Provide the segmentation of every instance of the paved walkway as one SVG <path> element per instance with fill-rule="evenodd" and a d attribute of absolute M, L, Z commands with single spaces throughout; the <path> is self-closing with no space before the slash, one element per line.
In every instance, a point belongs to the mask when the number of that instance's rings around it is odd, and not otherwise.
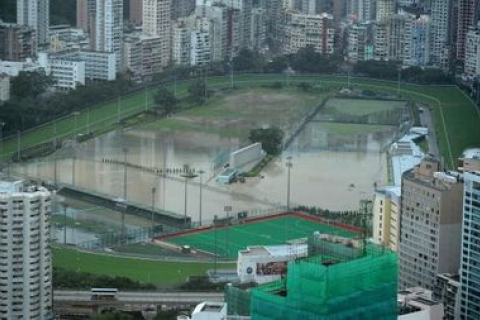
<path fill-rule="evenodd" d="M 429 147 L 429 153 L 434 155 L 436 158 L 440 159 L 440 154 L 435 130 L 433 114 L 433 110 L 422 104 L 419 104 L 418 106 L 422 112 L 420 112 L 420 119 L 421 125 L 428 128 L 428 132 L 427 139 Z"/>

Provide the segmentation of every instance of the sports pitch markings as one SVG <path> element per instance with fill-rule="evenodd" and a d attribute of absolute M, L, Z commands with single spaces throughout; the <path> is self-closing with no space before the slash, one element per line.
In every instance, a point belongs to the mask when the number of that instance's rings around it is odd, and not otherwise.
<path fill-rule="evenodd" d="M 199 250 L 213 254 L 216 252 L 219 257 L 234 259 L 238 256 L 238 251 L 244 249 L 248 246 L 261 245 L 274 245 L 283 244 L 287 241 L 306 237 L 316 231 L 348 237 L 353 237 L 358 236 L 358 233 L 313 220 L 309 217 L 300 215 L 288 215 L 286 216 L 277 216 L 270 219 L 261 220 L 232 225 L 228 227 L 224 226 L 213 229 L 194 231 L 191 233 L 174 236 L 162 240 L 179 245 L 188 245 L 193 249 Z"/>

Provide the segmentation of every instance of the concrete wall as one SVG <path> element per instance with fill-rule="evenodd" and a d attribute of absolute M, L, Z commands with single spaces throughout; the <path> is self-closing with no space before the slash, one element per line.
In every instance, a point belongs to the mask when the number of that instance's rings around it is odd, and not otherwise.
<path fill-rule="evenodd" d="M 238 150 L 230 154 L 230 159 L 229 163 L 231 168 L 234 168 L 240 171 L 245 171 L 241 169 L 246 166 L 251 164 L 255 164 L 261 161 L 265 155 L 265 153 L 262 149 L 261 143 L 255 143 L 243 148 Z"/>

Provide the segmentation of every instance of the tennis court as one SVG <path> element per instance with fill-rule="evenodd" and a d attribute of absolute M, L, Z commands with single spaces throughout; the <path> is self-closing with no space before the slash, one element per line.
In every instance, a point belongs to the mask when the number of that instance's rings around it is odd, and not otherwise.
<path fill-rule="evenodd" d="M 250 221 L 244 223 L 218 227 L 215 229 L 209 229 L 190 232 L 191 233 L 170 236 L 161 240 L 179 245 L 189 245 L 192 249 L 196 249 L 214 254 L 216 251 L 218 256 L 230 259 L 236 259 L 239 250 L 245 249 L 247 246 L 260 245 L 272 245 L 283 244 L 289 240 L 304 238 L 316 231 L 348 237 L 353 237 L 358 236 L 358 233 L 323 223 L 310 216 L 299 214 L 290 214 Z"/>

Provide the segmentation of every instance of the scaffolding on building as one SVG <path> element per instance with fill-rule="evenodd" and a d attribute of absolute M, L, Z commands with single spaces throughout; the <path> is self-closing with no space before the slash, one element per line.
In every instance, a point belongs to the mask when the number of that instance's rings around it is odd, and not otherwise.
<path fill-rule="evenodd" d="M 315 234 L 309 237 L 309 256 L 289 263 L 286 277 L 278 281 L 245 290 L 227 286 L 226 291 L 226 300 L 228 304 L 228 313 L 232 315 L 250 315 L 253 320 L 372 320 L 393 320 L 397 318 L 397 259 L 396 254 L 382 247 L 360 241 L 328 235 Z"/>

